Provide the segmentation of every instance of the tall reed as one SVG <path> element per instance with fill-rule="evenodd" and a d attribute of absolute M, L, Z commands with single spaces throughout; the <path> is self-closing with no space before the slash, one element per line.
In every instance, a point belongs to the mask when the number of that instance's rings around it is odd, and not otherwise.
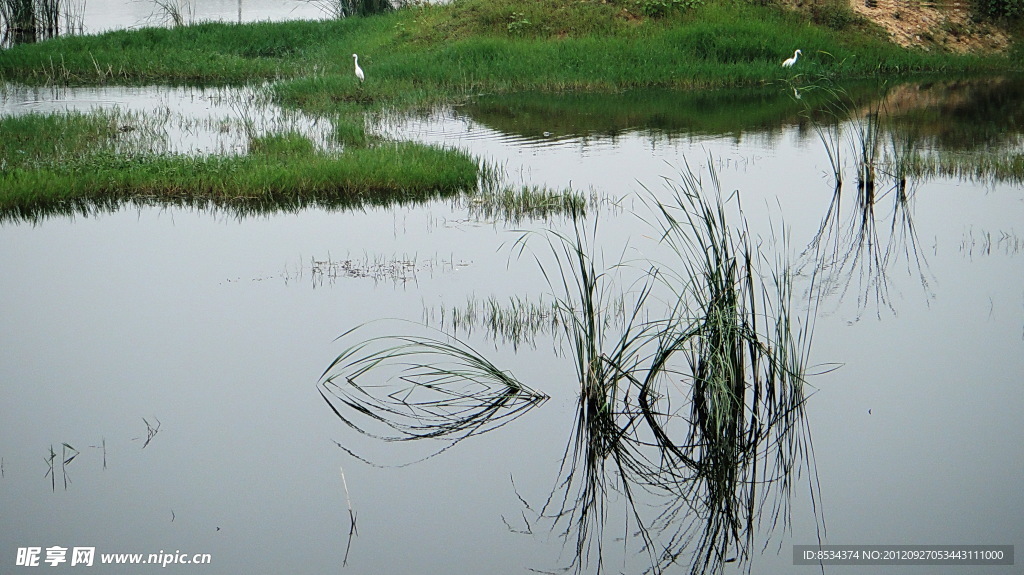
<path fill-rule="evenodd" d="M 162 23 L 175 27 L 180 27 L 192 23 L 194 19 L 194 9 L 189 0 L 152 0 L 155 10 L 152 16 L 154 18 Z"/>
<path fill-rule="evenodd" d="M 315 5 L 331 18 L 339 19 L 351 17 L 375 15 L 391 12 L 406 4 L 406 0 L 302 0 L 308 3 Z"/>
<path fill-rule="evenodd" d="M 21 44 L 28 44 L 57 37 L 62 34 L 81 34 L 84 26 L 84 0 L 49 0 L 0 0 L 0 48 Z"/>
<path fill-rule="evenodd" d="M 3 46 L 31 43 L 36 42 L 39 36 L 38 32 L 37 9 L 35 0 L 3 0 L 0 4 L 0 21 L 3 25 Z"/>
<path fill-rule="evenodd" d="M 722 200 L 718 179 L 712 171 L 710 193 L 696 175 L 689 171 L 682 176 L 669 203 L 651 199 L 649 224 L 665 257 L 626 259 L 627 248 L 608 266 L 599 247 L 599 218 L 573 217 L 569 231 L 526 232 L 512 246 L 517 257 L 534 257 L 546 281 L 561 331 L 556 354 L 572 361 L 579 391 L 574 431 L 565 448 L 555 485 L 538 514 L 574 546 L 570 568 L 576 572 L 604 572 L 609 528 L 617 518 L 626 522 L 624 547 L 645 557 L 648 571 L 657 572 L 684 561 L 693 574 L 717 571 L 728 561 L 748 561 L 758 529 L 789 525 L 789 501 L 797 474 L 809 478 L 812 502 L 817 501 L 810 436 L 805 416 L 807 362 L 814 317 L 816 285 L 812 278 L 805 310 L 796 298 L 795 280 L 784 254 L 772 259 L 754 245 L 737 202 Z M 372 433 L 364 422 L 398 432 L 383 439 L 447 438 L 452 444 L 505 423 L 542 398 L 457 338 L 384 335 L 360 340 L 357 327 L 341 337 L 356 340 L 329 367 L 321 381 L 321 392 L 341 421 L 363 433 Z M 741 225 L 733 229 L 726 214 L 734 203 Z"/>

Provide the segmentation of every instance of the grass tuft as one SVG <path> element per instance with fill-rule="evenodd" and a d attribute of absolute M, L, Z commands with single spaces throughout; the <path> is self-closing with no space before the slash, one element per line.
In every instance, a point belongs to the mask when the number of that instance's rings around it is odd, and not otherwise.
<path fill-rule="evenodd" d="M 532 389 L 492 363 L 462 340 L 437 332 L 423 336 L 381 336 L 359 339 L 335 358 L 322 375 L 319 385 L 320 393 L 337 416 L 349 427 L 365 435 L 389 441 L 405 441 L 427 439 L 445 440 L 448 444 L 433 456 L 468 438 L 503 426 L 546 400 L 548 396 Z M 342 334 L 338 340 L 358 338 L 372 324 L 365 324 Z M 358 458 L 364 459 L 347 448 L 341 447 Z"/>
<path fill-rule="evenodd" d="M 568 443 L 556 483 L 539 516 L 576 544 L 571 569 L 602 571 L 606 529 L 612 517 L 626 517 L 630 535 L 616 544 L 635 550 L 650 561 L 649 570 L 659 573 L 673 563 L 689 561 L 691 573 L 717 572 L 726 562 L 749 560 L 757 527 L 786 526 L 795 476 L 807 471 L 813 504 L 817 498 L 810 438 L 805 416 L 807 365 L 817 290 L 812 280 L 807 311 L 798 314 L 793 275 L 784 255 L 772 260 L 757 248 L 742 224 L 733 229 L 713 171 L 711 197 L 696 174 L 683 173 L 672 203 L 651 202 L 650 224 L 667 259 L 644 258 L 605 265 L 598 244 L 598 218 L 572 217 L 570 232 L 526 232 L 512 245 L 515 255 L 534 257 L 549 286 L 551 303 L 542 311 L 531 308 L 511 318 L 512 324 L 525 327 L 534 316 L 560 330 L 557 355 L 573 362 L 579 393 L 574 434 Z M 329 366 L 321 382 L 321 391 L 339 419 L 363 433 L 370 433 L 361 420 L 398 432 L 383 439 L 450 438 L 453 443 L 505 423 L 542 397 L 454 336 L 381 336 L 359 339 L 360 327 L 341 336 L 355 341 Z M 482 313 L 500 325 L 507 312 L 493 299 L 491 314 L 470 304 L 467 314 Z M 462 325 L 478 322 L 461 311 L 451 316 Z M 610 491 L 618 492 L 625 507 L 614 511 Z M 539 237 L 541 250 L 532 249 Z"/>
<path fill-rule="evenodd" d="M 316 205 L 343 207 L 407 201 L 476 190 L 479 164 L 464 152 L 412 143 L 381 142 L 375 145 L 349 146 L 339 153 L 318 151 L 310 140 L 295 133 L 271 134 L 253 138 L 246 156 L 198 156 L 152 153 L 150 137 L 125 128 L 116 115 L 104 112 L 36 115 L 0 118 L 0 131 L 10 136 L 0 141 L 0 219 L 33 219 L 49 214 L 88 211 L 90 205 L 114 205 L 119 202 L 209 204 L 245 210 L 270 211 Z"/>

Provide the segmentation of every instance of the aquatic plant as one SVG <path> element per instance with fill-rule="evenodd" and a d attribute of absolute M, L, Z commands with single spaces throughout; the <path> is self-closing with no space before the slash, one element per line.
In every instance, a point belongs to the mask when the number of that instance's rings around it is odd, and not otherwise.
<path fill-rule="evenodd" d="M 970 259 L 978 257 L 1000 254 L 1007 256 L 1014 256 L 1024 252 L 1024 238 L 1013 231 L 1000 230 L 995 232 L 980 230 L 975 231 L 971 226 L 964 234 L 958 250 Z"/>
<path fill-rule="evenodd" d="M 896 158 L 898 169 L 907 175 L 923 180 L 936 177 L 955 178 L 963 181 L 978 182 L 990 185 L 1003 182 L 1019 186 L 1024 185 L 1024 154 L 1011 151 L 992 151 L 988 150 L 966 151 L 933 150 L 926 152 L 916 148 L 912 153 Z"/>
<path fill-rule="evenodd" d="M 366 16 L 391 12 L 406 4 L 406 0 L 302 0 L 316 6 L 331 18 L 339 19 L 350 17 Z"/>
<path fill-rule="evenodd" d="M 913 215 L 913 190 L 905 180 L 894 179 L 890 187 L 879 195 L 872 187 L 854 195 L 844 215 L 842 195 L 839 189 L 834 193 L 819 228 L 802 254 L 804 260 L 799 267 L 800 271 L 815 270 L 821 274 L 821 284 L 824 291 L 838 296 L 836 301 L 841 301 L 852 292 L 856 295 L 858 314 L 873 308 L 877 316 L 885 308 L 895 313 L 888 287 L 890 273 L 902 262 L 907 266 L 907 272 L 918 276 L 926 297 L 930 297 L 928 263 L 917 236 Z M 878 208 L 886 206 L 879 201 L 887 195 L 891 200 L 887 213 L 878 213 Z"/>
<path fill-rule="evenodd" d="M 74 3 L 68 0 L 0 0 L 0 48 L 21 44 L 31 43 L 56 37 L 61 34 L 69 34 L 82 33 L 84 2 Z"/>
<path fill-rule="evenodd" d="M 427 439 L 445 440 L 447 444 L 430 456 L 435 455 L 468 438 L 501 427 L 547 399 L 547 395 L 532 389 L 492 363 L 465 342 L 437 331 L 426 329 L 427 335 L 374 336 L 364 340 L 357 337 L 374 324 L 363 324 L 341 335 L 338 340 L 358 339 L 334 359 L 321 376 L 318 389 L 337 417 L 351 428 L 367 436 L 390 441 L 405 441 Z M 339 443 L 341 448 L 361 459 L 365 459 Z M 414 324 L 403 323 L 410 330 Z"/>
<path fill-rule="evenodd" d="M 194 18 L 194 9 L 189 0 L 151 0 L 155 6 L 156 12 L 151 16 L 163 23 L 175 27 L 180 27 L 193 22 Z"/>
<path fill-rule="evenodd" d="M 787 82 L 787 92 L 791 90 L 802 106 L 801 115 L 810 123 L 822 144 L 828 158 L 837 192 L 841 189 L 843 182 L 843 169 L 844 165 L 842 141 L 846 122 L 853 117 L 852 103 L 847 92 L 823 78 L 807 85 L 797 86 L 791 82 Z M 814 98 L 808 96 L 820 96 Z"/>
<path fill-rule="evenodd" d="M 585 214 L 587 209 L 599 203 L 597 196 L 592 194 L 589 198 L 582 193 L 572 190 L 551 190 L 547 188 L 524 186 L 517 188 L 505 186 L 498 188 L 490 188 L 463 198 L 468 207 L 470 218 L 486 221 L 498 220 L 507 223 L 517 224 L 526 219 L 537 220 L 548 220 L 555 216 L 579 217 Z"/>
<path fill-rule="evenodd" d="M 155 136 L 148 121 L 136 129 L 123 113 L 95 112 L 88 114 L 34 114 L 0 119 L 0 128 L 6 136 L 0 142 L 0 219 L 34 219 L 50 214 L 85 213 L 130 201 L 145 204 L 180 205 L 223 207 L 241 214 L 294 209 L 306 206 L 349 207 L 378 203 L 387 204 L 450 195 L 476 189 L 478 162 L 461 151 L 437 148 L 414 143 L 381 143 L 377 145 L 348 147 L 342 152 L 320 150 L 295 133 L 261 136 L 252 142 L 249 155 L 208 156 L 162 153 L 158 148 L 163 140 Z"/>
<path fill-rule="evenodd" d="M 542 513 L 565 535 L 576 534 L 576 558 L 571 567 L 578 571 L 603 569 L 603 535 L 610 516 L 606 495 L 613 489 L 626 498 L 625 519 L 655 573 L 677 562 L 689 562 L 691 574 L 713 572 L 729 560 L 747 561 L 766 501 L 772 500 L 767 526 L 786 525 L 793 470 L 804 469 L 813 477 L 809 432 L 804 417 L 806 363 L 813 320 L 813 301 L 803 317 L 793 311 L 792 275 L 784 261 L 770 262 L 772 273 L 764 279 L 760 274 L 763 254 L 753 249 L 746 231 L 735 233 L 728 225 L 716 178 L 711 174 L 717 200 L 705 200 L 700 180 L 686 172 L 672 204 L 653 203 L 656 218 L 648 223 L 660 231 L 660 244 L 669 248 L 670 259 L 616 264 L 607 270 L 595 267 L 584 231 L 578 227 L 575 236 L 554 236 L 561 266 L 553 284 L 566 317 L 564 327 L 581 386 L 576 433 L 564 457 L 559 480 Z M 620 328 L 608 330 L 603 319 L 614 270 L 639 269 L 639 276 L 631 283 L 627 318 Z"/>
<path fill-rule="evenodd" d="M 424 325 L 436 325 L 447 334 L 465 337 L 477 330 L 483 330 L 488 338 L 497 345 L 511 345 L 514 351 L 525 345 L 535 347 L 537 338 L 542 336 L 553 337 L 559 332 L 562 319 L 560 308 L 554 303 L 541 298 L 532 299 L 522 296 L 513 296 L 504 301 L 492 296 L 483 299 L 471 296 L 463 305 L 449 306 L 441 305 L 435 308 L 424 308 Z"/>
<path fill-rule="evenodd" d="M 154 418 L 156 425 L 151 424 L 147 419 L 141 418 L 146 426 L 146 437 L 141 449 L 145 449 L 156 436 L 159 432 L 162 424 L 158 419 Z"/>
<path fill-rule="evenodd" d="M 70 481 L 67 470 L 67 466 L 81 453 L 67 442 L 61 443 L 62 449 L 61 455 L 59 458 L 61 469 L 64 489 L 67 490 Z M 50 477 L 51 481 L 51 489 L 55 492 L 56 480 L 56 461 L 58 461 L 58 456 L 52 445 L 49 448 L 48 455 L 44 461 L 49 465 L 44 477 Z"/>
<path fill-rule="evenodd" d="M 524 232 L 512 246 L 517 257 L 533 256 L 548 283 L 561 356 L 573 362 L 579 392 L 574 433 L 566 447 L 554 486 L 538 516 L 575 545 L 570 570 L 603 572 L 608 526 L 616 517 L 626 523 L 624 546 L 645 556 L 649 571 L 661 572 L 675 563 L 688 563 L 691 574 L 713 572 L 729 561 L 748 561 L 757 529 L 787 526 L 795 476 L 807 476 L 816 510 L 817 491 L 809 431 L 804 415 L 808 356 L 816 300 L 813 276 L 806 310 L 798 312 L 792 273 L 783 255 L 772 261 L 754 245 L 745 228 L 731 229 L 715 175 L 711 200 L 698 177 L 683 173 L 672 202 L 651 201 L 649 225 L 657 231 L 657 246 L 668 254 L 665 259 L 643 258 L 606 264 L 597 248 L 599 218 L 572 217 L 570 231 Z M 358 338 L 326 370 L 318 388 L 342 422 L 364 434 L 372 434 L 357 418 L 397 433 L 372 435 L 389 440 L 447 438 L 451 444 L 504 424 L 544 397 L 494 366 L 477 351 L 450 335 L 443 337 L 379 336 L 359 341 L 358 328 L 342 334 L 341 339 Z M 611 493 L 618 493 L 624 506 L 613 505 Z M 533 249 L 539 237 L 543 249 Z"/>
<path fill-rule="evenodd" d="M 343 567 L 347 565 L 352 543 L 354 536 L 358 535 L 357 523 L 357 515 L 352 506 L 349 490 L 343 467 L 339 467 L 340 474 L 345 495 L 346 502 L 349 515 L 350 525 L 348 537 L 344 556 L 342 562 Z"/>

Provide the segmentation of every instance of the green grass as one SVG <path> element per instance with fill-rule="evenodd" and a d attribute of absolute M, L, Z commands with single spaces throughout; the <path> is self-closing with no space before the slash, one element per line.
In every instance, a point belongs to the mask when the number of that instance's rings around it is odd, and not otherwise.
<path fill-rule="evenodd" d="M 555 13 L 550 33 L 516 34 L 504 30 L 491 10 L 470 10 L 483 3 L 464 0 L 449 12 L 439 6 L 423 11 L 422 20 L 432 22 L 428 30 L 381 42 L 381 49 L 363 48 L 367 83 L 355 94 L 353 80 L 344 76 L 323 92 L 312 83 L 299 80 L 300 87 L 281 85 L 280 100 L 301 105 L 356 95 L 370 101 L 428 101 L 440 97 L 457 98 L 481 93 L 535 91 L 618 91 L 634 88 L 700 88 L 762 84 L 788 76 L 778 65 L 796 47 L 803 47 L 805 58 L 794 74 L 812 74 L 851 78 L 900 73 L 994 69 L 1011 65 L 1006 59 L 963 57 L 902 50 L 884 42 L 868 31 L 850 31 L 845 37 L 780 10 L 740 5 L 710 5 L 669 19 L 632 21 L 606 14 L 611 23 L 592 25 L 583 19 L 578 28 L 562 29 Z M 445 27 L 443 18 L 465 13 L 477 18 L 475 28 L 471 22 Z M 396 26 L 420 25 L 413 10 L 392 16 Z"/>
<path fill-rule="evenodd" d="M 702 185 L 697 175 L 684 172 L 674 203 L 653 202 L 651 224 L 670 258 L 603 266 L 593 248 L 597 228 L 576 227 L 575 236 L 555 234 L 548 244 L 557 259 L 555 270 L 546 274 L 564 317 L 565 354 L 576 364 L 581 390 L 575 447 L 567 451 L 557 491 L 574 495 L 552 497 L 543 513 L 568 532 L 576 531 L 577 569 L 602 556 L 600 549 L 609 512 L 603 493 L 610 487 L 621 491 L 635 538 L 650 556 L 652 573 L 678 562 L 690 562 L 690 573 L 718 572 L 728 560 L 748 561 L 756 522 L 785 526 L 794 469 L 814 470 L 803 407 L 813 313 L 796 316 L 793 280 L 784 252 L 772 260 L 752 243 L 739 210 L 739 228 L 729 224 L 716 175 L 711 173 L 712 190 Z M 642 489 L 665 496 L 651 521 L 634 494 Z M 621 324 L 606 321 L 618 289 L 631 301 Z M 623 268 L 637 271 L 639 279 L 621 284 Z M 779 494 L 773 506 L 763 506 L 773 488 Z"/>
<path fill-rule="evenodd" d="M 727 560 L 749 561 L 756 525 L 787 526 L 790 492 L 800 473 L 808 473 L 812 502 L 817 498 L 809 433 L 803 411 L 816 288 L 812 278 L 807 311 L 801 313 L 784 242 L 773 260 L 747 232 L 740 207 L 724 200 L 713 171 L 709 190 L 694 173 L 684 173 L 673 203 L 650 203 L 654 249 L 667 257 L 607 263 L 598 247 L 598 218 L 573 219 L 570 231 L 526 232 L 512 246 L 513 255 L 534 257 L 551 290 L 539 305 L 520 299 L 505 305 L 494 298 L 441 314 L 451 332 L 484 322 L 493 333 L 508 334 L 514 347 L 526 331 L 553 329 L 556 355 L 576 368 L 572 384 L 578 391 L 575 432 L 568 442 L 554 489 L 536 518 L 576 544 L 570 567 L 577 572 L 602 571 L 602 550 L 611 522 L 626 518 L 629 535 L 613 543 L 636 553 L 649 572 L 660 572 L 674 563 L 690 563 L 692 573 L 718 572 Z M 457 441 L 504 423 L 540 396 L 448 332 L 425 337 L 394 334 L 425 327 L 411 322 L 398 332 L 389 327 L 383 336 L 364 335 L 365 326 L 342 334 L 346 348 L 324 373 L 320 391 L 343 423 L 363 433 L 383 426 L 378 436 L 388 440 L 442 437 Z M 730 224 L 727 213 L 739 213 L 739 227 Z"/>
<path fill-rule="evenodd" d="M 338 102 L 418 104 L 488 92 L 591 90 L 604 91 L 651 87 L 682 88 L 733 86 L 770 82 L 785 74 L 778 64 L 800 46 L 805 56 L 790 74 L 827 74 L 842 78 L 904 73 L 1004 70 L 1015 66 L 1010 58 L 961 56 L 901 49 L 884 41 L 876 30 L 856 20 L 839 31 L 782 8 L 729 1 L 710 2 L 690 9 L 673 9 L 661 17 L 646 17 L 636 2 L 618 1 L 536 2 L 529 0 L 458 0 L 450 4 L 407 8 L 391 14 L 337 21 L 236 24 L 210 23 L 172 28 L 113 32 L 98 36 L 60 38 L 0 52 L 0 78 L 33 82 L 101 83 L 106 82 L 207 83 L 227 84 L 279 79 L 277 94 L 282 101 L 323 110 Z M 368 79 L 359 86 L 351 71 L 353 53 L 357 52 Z"/>
<path fill-rule="evenodd" d="M 532 299 L 519 296 L 512 297 L 505 301 L 492 296 L 485 299 L 470 296 L 462 306 L 447 307 L 443 304 L 436 308 L 424 309 L 424 325 L 437 323 L 439 330 L 457 337 L 466 337 L 478 329 L 483 330 L 489 340 L 518 349 L 525 344 L 534 347 L 538 336 L 550 336 L 560 329 L 562 316 L 557 305 L 542 298 Z"/>
<path fill-rule="evenodd" d="M 487 188 L 466 198 L 469 215 L 473 218 L 485 221 L 500 221 L 506 223 L 518 224 L 524 220 L 550 220 L 557 216 L 583 217 L 589 208 L 597 205 L 602 201 L 595 193 L 589 197 L 571 189 L 558 191 L 545 188 L 523 186 L 517 189 L 509 187 Z"/>
<path fill-rule="evenodd" d="M 388 335 L 362 338 L 362 334 L 376 324 L 372 322 L 358 326 L 339 336 L 339 340 L 358 339 L 338 355 L 322 374 L 318 389 L 332 410 L 348 427 L 365 435 L 389 441 L 442 440 L 447 443 L 435 455 L 468 438 L 499 428 L 546 401 L 548 396 L 532 389 L 488 360 L 465 342 L 441 332 L 428 330 L 426 335 Z M 412 324 L 387 328 L 388 333 L 409 330 Z M 338 444 L 342 449 L 362 459 L 349 448 Z"/>
<path fill-rule="evenodd" d="M 1024 185 L 1024 154 L 1001 152 L 933 152 L 929 153 L 910 153 L 903 156 L 894 156 L 891 168 L 898 173 L 918 178 L 940 177 L 982 182 L 991 185 L 1003 182 L 1019 186 Z"/>
<path fill-rule="evenodd" d="M 16 121 L 3 121 L 1 210 L 54 206 L 83 199 L 146 198 L 248 202 L 255 206 L 284 201 L 297 206 L 312 201 L 384 200 L 385 194 L 409 197 L 470 187 L 472 159 L 453 151 L 378 142 L 366 132 L 365 112 L 478 100 L 481 94 L 644 91 L 802 83 L 809 79 L 843 80 L 923 73 L 997 72 L 1020 67 L 1014 58 L 964 56 L 902 49 L 884 41 L 878 31 L 848 14 L 803 15 L 780 8 L 733 0 L 678 2 L 655 0 L 580 0 L 572 2 L 539 2 L 532 0 L 456 0 L 448 4 L 409 7 L 390 14 L 331 21 L 233 24 L 217 23 L 111 32 L 93 36 L 71 36 L 0 50 L 0 80 L 78 85 L 155 83 L 164 84 L 251 85 L 267 82 L 276 103 L 332 119 L 335 139 L 346 152 L 326 155 L 294 135 L 261 136 L 251 141 L 249 157 L 190 158 L 139 152 L 111 122 L 74 127 L 81 121 L 43 120 L 37 131 L 51 137 L 27 141 Z M 733 120 L 697 97 L 665 121 L 684 124 L 696 116 L 713 131 Z M 798 46 L 805 54 L 795 69 L 783 70 L 778 64 Z M 360 84 L 352 72 L 351 53 L 358 53 L 368 79 Z M 634 118 L 596 111 L 613 130 Z M 98 142 L 99 154 L 68 153 L 62 148 L 81 149 L 84 142 Z M 650 109 L 620 95 L 623 107 L 641 114 Z"/>
<path fill-rule="evenodd" d="M 463 152 L 411 143 L 383 143 L 367 146 L 346 146 L 343 152 L 319 152 L 308 139 L 295 133 L 273 134 L 252 138 L 248 156 L 196 156 L 139 152 L 133 131 L 125 132 L 116 114 L 96 112 L 11 117 L 0 120 L 0 191 L 0 213 L 6 218 L 35 217 L 49 212 L 61 213 L 92 202 L 111 203 L 122 201 L 216 204 L 248 210 L 296 209 L 311 205 L 339 207 L 423 199 L 477 188 L 478 163 Z"/>

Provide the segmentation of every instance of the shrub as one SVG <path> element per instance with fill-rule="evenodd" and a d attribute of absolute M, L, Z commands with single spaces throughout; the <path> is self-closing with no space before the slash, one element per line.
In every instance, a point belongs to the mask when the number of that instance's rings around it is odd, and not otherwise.
<path fill-rule="evenodd" d="M 1024 0 L 973 0 L 973 9 L 976 14 L 984 18 L 993 18 L 1020 19 L 1024 14 Z"/>

